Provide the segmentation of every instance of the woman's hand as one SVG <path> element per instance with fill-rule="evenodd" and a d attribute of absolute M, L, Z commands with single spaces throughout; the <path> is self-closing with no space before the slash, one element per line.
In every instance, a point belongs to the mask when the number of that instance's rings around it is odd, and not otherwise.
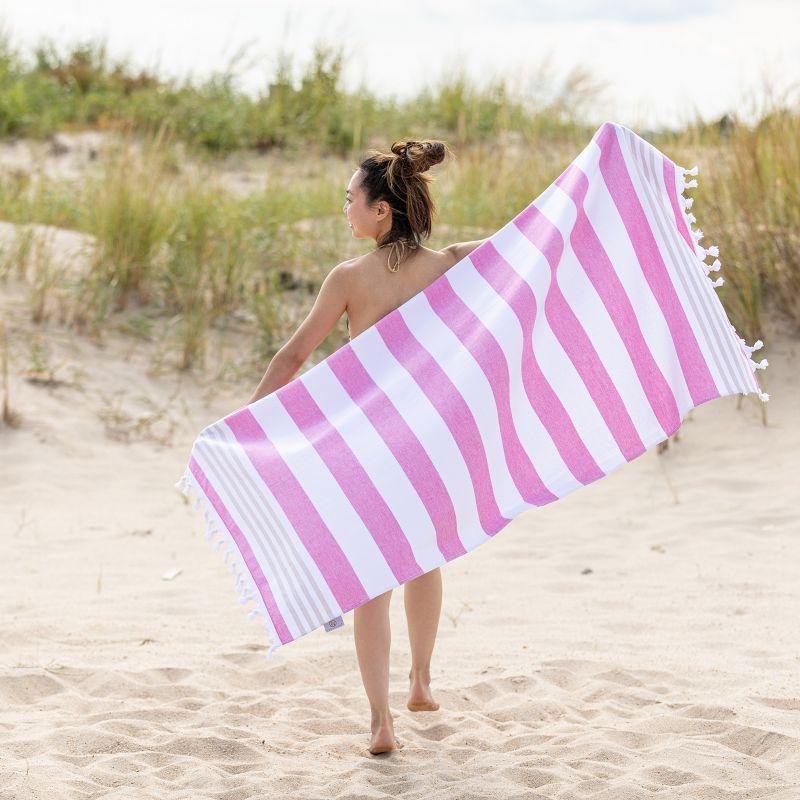
<path fill-rule="evenodd" d="M 455 243 L 445 247 L 441 252 L 446 252 L 451 254 L 454 258 L 454 264 L 457 263 L 467 256 L 475 249 L 488 240 L 486 239 L 482 239 L 466 242 Z"/>

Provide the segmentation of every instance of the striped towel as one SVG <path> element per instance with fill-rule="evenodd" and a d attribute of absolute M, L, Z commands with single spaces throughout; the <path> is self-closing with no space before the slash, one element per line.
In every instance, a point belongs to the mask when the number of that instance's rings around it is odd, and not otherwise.
<path fill-rule="evenodd" d="M 751 392 L 766 401 L 754 371 L 767 365 L 750 357 L 762 342 L 747 346 L 731 325 L 708 274 L 720 268 L 717 247 L 702 248 L 685 190 L 696 185 L 697 168 L 683 169 L 626 127 L 606 121 L 565 171 L 521 213 L 422 291 L 282 388 L 204 428 L 193 444 L 187 469 L 176 486 L 204 507 L 207 537 L 225 550 L 242 604 L 253 603 L 249 616 L 261 616 L 273 650 L 321 626 L 330 631 L 342 624 L 342 614 L 485 543 L 525 509 L 550 503 L 634 459 L 675 432 L 690 409 L 717 397 Z"/>

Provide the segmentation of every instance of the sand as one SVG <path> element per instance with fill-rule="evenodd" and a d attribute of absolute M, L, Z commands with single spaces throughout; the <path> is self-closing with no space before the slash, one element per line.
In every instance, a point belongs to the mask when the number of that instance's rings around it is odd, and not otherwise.
<path fill-rule="evenodd" d="M 205 540 L 202 518 L 174 488 L 198 430 L 245 403 L 261 376 L 229 385 L 157 369 L 161 345 L 112 334 L 102 348 L 51 323 L 37 330 L 22 305 L 23 284 L 13 279 L 0 286 L 0 298 L 11 336 L 11 404 L 21 415 L 18 429 L 0 428 L 0 560 L 0 799 L 115 798 L 426 798 L 693 798 L 800 798 L 800 522 L 799 338 L 776 325 L 764 337 L 771 367 L 759 374 L 771 396 L 766 427 L 758 399 L 721 398 L 693 410 L 664 454 L 650 451 L 625 467 L 545 508 L 524 513 L 488 543 L 443 568 L 444 606 L 431 670 L 437 712 L 411 713 L 404 708 L 410 657 L 400 587 L 393 593 L 391 704 L 403 750 L 378 757 L 368 754 L 369 712 L 354 653 L 352 611 L 344 615 L 345 626 L 328 634 L 321 629 L 264 657 L 267 637 L 236 601 L 232 575 Z M 28 382 L 37 337 L 58 383 Z"/>

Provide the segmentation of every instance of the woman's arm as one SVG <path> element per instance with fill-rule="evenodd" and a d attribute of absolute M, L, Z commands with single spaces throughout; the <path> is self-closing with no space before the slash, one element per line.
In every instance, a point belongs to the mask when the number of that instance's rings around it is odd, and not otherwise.
<path fill-rule="evenodd" d="M 346 310 L 348 301 L 348 275 L 346 263 L 341 263 L 332 269 L 323 281 L 316 299 L 308 315 L 295 332 L 273 357 L 262 379 L 247 404 L 253 403 L 291 381 L 295 374 L 310 355 L 332 330 Z"/>
<path fill-rule="evenodd" d="M 487 240 L 484 239 L 466 242 L 456 243 L 447 246 L 441 251 L 450 253 L 455 258 L 454 263 L 457 263 L 467 256 L 475 249 L 484 243 Z"/>

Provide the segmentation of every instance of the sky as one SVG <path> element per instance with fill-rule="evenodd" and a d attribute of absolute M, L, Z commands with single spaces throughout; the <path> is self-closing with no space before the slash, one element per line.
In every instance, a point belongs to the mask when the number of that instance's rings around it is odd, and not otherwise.
<path fill-rule="evenodd" d="M 593 80 L 606 87 L 591 115 L 598 123 L 608 119 L 633 127 L 678 127 L 696 114 L 709 121 L 732 109 L 750 118 L 762 107 L 764 79 L 779 93 L 796 90 L 800 82 L 800 0 L 492 0 L 405 0 L 399 3 L 382 2 L 303 0 L 288 2 L 265 0 L 140 0 L 134 3 L 111 0 L 0 0 L 0 23 L 24 54 L 45 36 L 60 45 L 104 38 L 112 58 L 127 58 L 132 64 L 157 70 L 163 76 L 200 78 L 225 67 L 239 54 L 240 87 L 252 94 L 269 82 L 281 50 L 290 54 L 298 68 L 310 58 L 315 42 L 326 41 L 344 47 L 346 88 L 365 86 L 377 94 L 407 97 L 441 78 L 446 69 L 460 67 L 478 83 L 502 76 L 524 91 L 544 63 L 556 83 L 577 66 L 588 69 Z"/>

